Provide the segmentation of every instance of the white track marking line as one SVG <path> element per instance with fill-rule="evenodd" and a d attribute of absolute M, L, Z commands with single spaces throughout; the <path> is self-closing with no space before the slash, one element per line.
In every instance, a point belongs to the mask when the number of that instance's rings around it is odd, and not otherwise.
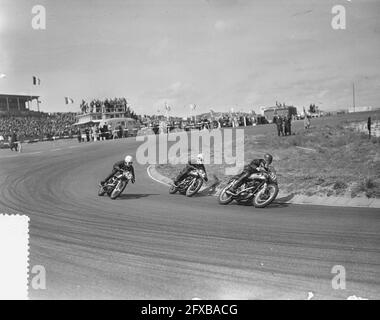
<path fill-rule="evenodd" d="M 296 148 L 302 149 L 315 152 L 317 151 L 314 149 L 302 147 L 296 146 Z"/>
<path fill-rule="evenodd" d="M 10 158 L 18 156 L 19 155 L 4 155 L 6 156 L 1 156 L 0 159 L 6 158 Z"/>
<path fill-rule="evenodd" d="M 0 159 L 7 158 L 20 157 L 18 156 L 29 155 L 40 154 L 43 152 L 41 151 L 35 151 L 37 152 L 21 153 L 13 155 L 8 155 L 0 156 Z"/>
<path fill-rule="evenodd" d="M 168 184 L 159 180 L 154 178 L 150 173 L 150 169 L 152 166 L 153 165 L 149 165 L 147 169 L 148 176 L 153 180 L 159 183 L 166 185 L 166 186 L 170 186 L 170 184 Z"/>
<path fill-rule="evenodd" d="M 61 148 L 58 148 L 50 150 L 52 152 L 62 150 Z"/>

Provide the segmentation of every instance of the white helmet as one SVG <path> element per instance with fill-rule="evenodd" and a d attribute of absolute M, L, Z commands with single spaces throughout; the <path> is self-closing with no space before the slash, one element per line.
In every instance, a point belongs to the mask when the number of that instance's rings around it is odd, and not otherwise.
<path fill-rule="evenodd" d="M 204 159 L 203 154 L 198 154 L 197 157 L 197 164 L 203 164 L 204 163 Z"/>
<path fill-rule="evenodd" d="M 125 157 L 125 161 L 124 159 L 125 163 L 129 166 L 130 165 L 132 165 L 133 161 L 133 160 L 132 156 L 128 155 Z"/>

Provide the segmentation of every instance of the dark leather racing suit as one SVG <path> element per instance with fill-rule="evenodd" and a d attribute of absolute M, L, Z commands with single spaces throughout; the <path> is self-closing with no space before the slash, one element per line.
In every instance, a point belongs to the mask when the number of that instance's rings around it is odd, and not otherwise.
<path fill-rule="evenodd" d="M 114 164 L 112 172 L 101 182 L 104 184 L 106 182 L 119 171 L 129 171 L 132 175 L 132 183 L 136 182 L 135 181 L 135 176 L 134 169 L 133 165 L 127 166 L 124 160 L 117 162 Z"/>
<path fill-rule="evenodd" d="M 235 192 L 244 182 L 248 177 L 255 173 L 260 173 L 260 172 L 259 168 L 263 168 L 267 169 L 266 163 L 264 159 L 253 159 L 249 164 L 245 166 L 243 170 L 238 176 L 239 177 L 235 184 L 231 190 L 233 192 Z"/>
<path fill-rule="evenodd" d="M 204 164 L 199 164 L 195 162 L 195 163 L 190 160 L 189 160 L 187 165 L 186 166 L 178 175 L 175 179 L 174 182 L 177 186 L 183 179 L 185 179 L 191 170 L 194 170 L 194 168 L 199 169 L 204 171 L 206 175 L 205 179 L 206 183 L 208 180 L 206 170 Z"/>

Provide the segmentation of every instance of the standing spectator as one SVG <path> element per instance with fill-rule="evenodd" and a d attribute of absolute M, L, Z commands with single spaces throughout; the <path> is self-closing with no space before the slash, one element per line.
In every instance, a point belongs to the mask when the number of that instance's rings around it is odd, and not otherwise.
<path fill-rule="evenodd" d="M 290 116 L 288 118 L 289 134 L 291 137 L 292 133 L 292 116 Z"/>
<path fill-rule="evenodd" d="M 13 131 L 13 132 L 10 139 L 10 149 L 12 152 L 14 148 L 17 153 L 18 149 L 17 136 L 15 131 Z"/>
<path fill-rule="evenodd" d="M 97 141 L 100 141 L 101 139 L 100 140 L 101 130 L 99 126 L 96 126 L 95 131 Z"/>
<path fill-rule="evenodd" d="M 87 142 L 90 142 L 90 131 L 88 127 L 86 127 L 85 132 Z"/>
<path fill-rule="evenodd" d="M 369 135 L 369 140 L 371 137 L 371 117 L 368 117 L 367 126 L 368 131 Z"/>
<path fill-rule="evenodd" d="M 81 131 L 78 127 L 77 136 L 78 142 L 81 143 L 82 142 Z"/>
<path fill-rule="evenodd" d="M 108 126 L 105 124 L 104 123 L 103 130 L 103 134 L 104 140 L 106 140 L 110 137 L 107 136 L 109 135 L 108 132 Z"/>
<path fill-rule="evenodd" d="M 305 115 L 304 122 L 304 127 L 305 129 L 309 129 L 310 127 L 310 120 L 308 115 Z"/>
<path fill-rule="evenodd" d="M 97 140 L 97 130 L 96 125 L 93 125 L 91 129 L 92 139 L 95 143 Z"/>
<path fill-rule="evenodd" d="M 118 137 L 120 140 L 123 136 L 123 129 L 121 125 L 119 125 L 118 130 Z"/>
<path fill-rule="evenodd" d="M 288 116 L 286 120 L 287 134 L 287 135 L 291 135 L 291 123 L 292 119 L 291 116 Z"/>
<path fill-rule="evenodd" d="M 283 122 L 281 117 L 279 116 L 276 120 L 277 129 L 278 135 L 279 136 L 283 135 Z"/>
<path fill-rule="evenodd" d="M 288 124 L 287 117 L 284 116 L 283 120 L 284 134 L 286 136 L 287 136 L 289 131 Z"/>

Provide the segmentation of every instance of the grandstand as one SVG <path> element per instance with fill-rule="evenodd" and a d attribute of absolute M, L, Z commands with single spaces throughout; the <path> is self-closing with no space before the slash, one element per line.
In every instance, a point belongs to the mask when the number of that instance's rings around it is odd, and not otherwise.
<path fill-rule="evenodd" d="M 75 122 L 75 113 L 54 113 L 50 114 L 43 112 L 30 110 L 30 108 L 35 99 L 39 105 L 39 96 L 8 94 L 0 94 L 0 136 L 2 137 L 1 141 L 6 141 L 8 137 L 15 133 L 20 141 L 43 140 L 71 136 L 75 133 L 72 126 Z"/>
<path fill-rule="evenodd" d="M 27 114 L 31 112 L 30 106 L 35 99 L 39 105 L 39 96 L 26 95 L 6 94 L 0 94 L 0 115 L 10 115 L 8 114 L 17 115 L 23 115 Z"/>

